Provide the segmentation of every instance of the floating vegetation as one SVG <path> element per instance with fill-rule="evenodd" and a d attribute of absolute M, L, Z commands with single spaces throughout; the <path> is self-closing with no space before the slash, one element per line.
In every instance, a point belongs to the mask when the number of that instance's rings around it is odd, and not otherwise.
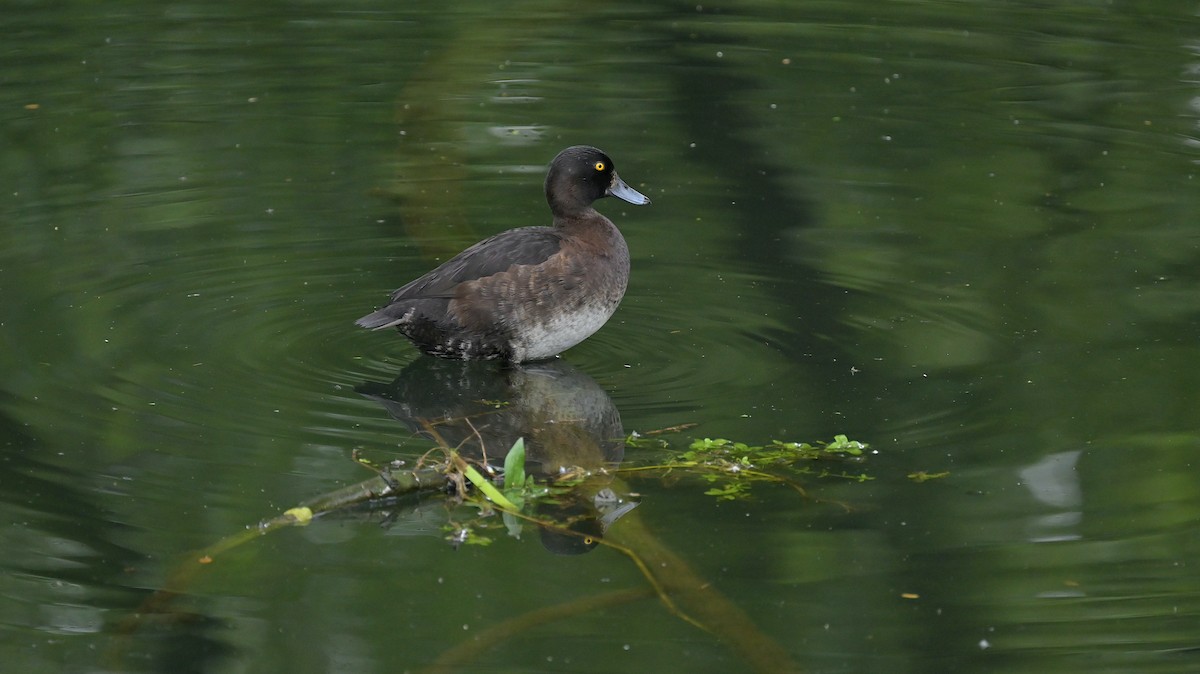
<path fill-rule="evenodd" d="M 674 477 L 680 475 L 693 475 L 713 485 L 704 493 L 721 501 L 749 498 L 753 484 L 763 482 L 787 485 L 803 494 L 805 490 L 797 482 L 798 477 L 835 478 L 860 482 L 872 479 L 866 472 L 849 470 L 850 466 L 860 464 L 865 460 L 864 453 L 869 447 L 866 443 L 850 440 L 844 435 L 836 435 L 832 441 L 825 443 L 787 442 L 776 440 L 764 445 L 754 445 L 722 438 L 693 440 L 684 452 L 669 455 L 665 462 L 655 465 L 621 468 L 620 473 L 657 472 Z M 669 449 L 669 444 L 651 434 L 633 434 L 626 440 L 629 446 Z"/>

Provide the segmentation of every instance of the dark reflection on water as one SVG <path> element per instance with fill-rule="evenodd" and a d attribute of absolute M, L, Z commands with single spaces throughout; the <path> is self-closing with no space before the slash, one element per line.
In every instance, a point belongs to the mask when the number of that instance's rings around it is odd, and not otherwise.
<path fill-rule="evenodd" d="M 497 467 L 502 466 L 505 454 L 518 438 L 525 438 L 527 464 L 541 473 L 552 474 L 571 467 L 597 468 L 620 463 L 624 455 L 624 431 L 619 413 L 608 395 L 588 375 L 564 361 L 555 360 L 521 366 L 418 358 L 405 367 L 390 384 L 368 382 L 357 386 L 356 391 L 380 402 L 392 417 L 424 436 L 437 435 L 446 445 Z"/>
<path fill-rule="evenodd" d="M 643 212 L 601 201 L 630 243 L 634 274 L 623 306 L 603 330 L 565 355 L 575 373 L 419 374 L 372 392 L 398 405 L 426 380 L 440 396 L 466 384 L 584 410 L 621 409 L 589 423 L 604 438 L 696 421 L 698 436 L 812 441 L 843 431 L 876 447 L 870 483 L 812 485 L 819 504 L 765 491 L 752 503 L 716 504 L 696 491 L 650 483 L 636 512 L 810 671 L 1192 671 L 1200 587 L 1192 570 L 1200 511 L 1194 465 L 1200 392 L 1200 241 L 1196 236 L 1200 19 L 1173 3 L 746 3 L 728 5 L 614 3 L 580 8 L 540 2 L 448 10 L 443 4 L 328 6 L 150 4 L 64 8 L 35 2 L 9 12 L 0 60 L 0 412 L 0 662 L 27 672 L 93 669 L 118 625 L 181 555 L 286 506 L 364 476 L 347 457 L 352 448 L 412 458 L 433 446 L 354 390 L 363 380 L 390 382 L 414 353 L 399 339 L 355 332 L 351 324 L 385 291 L 485 234 L 548 221 L 540 187 L 545 164 L 564 145 L 585 142 L 605 148 L 656 204 Z M 411 537 L 350 523 L 322 525 L 266 539 L 215 570 L 185 603 L 194 620 L 133 641 L 129 668 L 150 671 L 340 671 L 410 669 L 507 615 L 644 581 L 602 547 L 569 559 L 515 542 L 451 552 L 439 536 Z M 648 601 L 529 630 L 487 655 L 481 669 L 731 671 L 743 665 L 730 651 Z M 502 449 L 520 420 L 494 415 Z M 913 471 L 950 472 L 943 480 L 914 483 Z M 542 459 L 559 429 L 543 425 Z M 571 394 L 545 386 L 584 377 Z M 602 458 L 619 445 L 583 444 Z"/>
<path fill-rule="evenodd" d="M 538 531 L 546 548 L 560 554 L 577 554 L 592 549 L 608 527 L 635 504 L 611 490 L 608 470 L 618 467 L 624 457 L 625 435 L 619 412 L 608 395 L 590 377 L 562 360 L 511 366 L 490 362 L 461 362 L 422 357 L 407 365 L 392 383 L 365 382 L 355 389 L 360 393 L 381 403 L 391 416 L 414 433 L 455 450 L 464 457 L 502 469 L 508 451 L 519 438 L 525 443 L 526 470 L 544 479 L 582 468 L 592 476 L 572 490 L 568 502 L 546 503 L 537 514 L 570 530 L 573 534 L 542 526 Z"/>

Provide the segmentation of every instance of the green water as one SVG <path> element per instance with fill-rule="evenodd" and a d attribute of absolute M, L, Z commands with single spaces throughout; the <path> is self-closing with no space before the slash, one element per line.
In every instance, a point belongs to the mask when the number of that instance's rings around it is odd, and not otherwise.
<path fill-rule="evenodd" d="M 872 445 L 867 483 L 811 478 L 806 498 L 786 489 L 756 488 L 753 501 L 716 503 L 699 483 L 636 480 L 639 507 L 609 533 L 641 527 L 702 579 L 764 639 L 806 672 L 1191 672 L 1199 669 L 1200 419 L 1200 28 L 1196 7 L 1170 3 L 654 3 L 469 5 L 358 2 L 344 6 L 126 2 L 95 5 L 6 4 L 0 67 L 0 659 L 11 672 L 415 672 L 474 643 L 507 617 L 648 586 L 628 557 L 603 546 L 583 555 L 554 556 L 533 536 L 454 550 L 443 538 L 444 509 L 433 499 L 385 521 L 345 518 L 274 533 L 235 549 L 198 575 L 162 614 L 132 622 L 193 551 L 310 497 L 368 477 L 349 452 L 413 459 L 433 446 L 365 392 L 404 373 L 423 393 L 466 391 L 458 374 L 429 374 L 404 340 L 351 325 L 399 286 L 464 246 L 501 229 L 549 222 L 541 184 L 547 162 L 567 144 L 597 144 L 653 206 L 599 202 L 629 240 L 634 272 L 623 306 L 599 333 L 563 355 L 565 390 L 509 383 L 513 399 L 576 401 L 626 433 L 697 423 L 667 439 L 816 440 L 843 433 Z M 752 671 L 726 630 L 701 631 L 646 595 L 531 626 L 487 646 L 458 672 Z M 918 483 L 914 471 L 949 475 Z"/>

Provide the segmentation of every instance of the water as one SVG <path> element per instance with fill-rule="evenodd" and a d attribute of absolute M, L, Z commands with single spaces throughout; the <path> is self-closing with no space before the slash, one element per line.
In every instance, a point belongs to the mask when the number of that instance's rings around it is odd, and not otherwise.
<path fill-rule="evenodd" d="M 1186 672 L 1197 669 L 1198 396 L 1200 52 L 1195 9 L 1175 5 L 894 3 L 613 5 L 569 12 L 549 3 L 509 4 L 502 10 L 367 3 L 335 8 L 128 4 L 117 10 L 10 5 L 0 57 L 0 290 L 1 296 L 0 653 L 12 671 L 421 671 L 446 653 L 465 653 L 463 671 L 746 671 L 747 624 L 764 654 L 779 648 L 799 671 Z M 757 486 L 753 501 L 716 504 L 698 483 L 634 479 L 613 486 L 640 494 L 640 505 L 605 535 L 679 564 L 709 585 L 686 610 L 733 606 L 745 620 L 705 632 L 669 613 L 628 558 L 605 546 L 573 557 L 550 554 L 536 535 L 454 550 L 443 538 L 444 511 L 434 502 L 397 510 L 391 520 L 343 518 L 274 533 L 217 557 L 160 614 L 134 622 L 190 554 L 296 503 L 371 475 L 348 458 L 355 447 L 380 460 L 417 457 L 432 445 L 360 391 L 364 382 L 388 383 L 420 360 L 401 339 L 352 327 L 390 291 L 471 242 L 501 229 L 548 222 L 540 182 L 554 153 L 575 142 L 601 146 L 652 207 L 600 202 L 630 242 L 634 272 L 627 298 L 606 328 L 564 356 L 572 388 L 627 433 L 697 423 L 667 439 L 819 440 L 841 433 L 872 444 L 867 483 L 811 478 L 808 496 Z M 600 598 L 612 602 L 488 640 L 506 618 Z M 949 475 L 917 483 L 915 471 Z"/>

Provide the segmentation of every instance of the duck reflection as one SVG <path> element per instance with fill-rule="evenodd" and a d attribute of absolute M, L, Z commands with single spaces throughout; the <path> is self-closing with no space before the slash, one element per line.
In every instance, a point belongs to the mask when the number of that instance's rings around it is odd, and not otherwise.
<path fill-rule="evenodd" d="M 564 502 L 540 505 L 538 516 L 561 523 L 568 531 L 543 527 L 539 531 L 544 547 L 558 554 L 578 554 L 592 549 L 609 525 L 637 505 L 613 492 L 610 473 L 601 469 L 615 467 L 624 457 L 624 431 L 618 410 L 603 389 L 589 376 L 561 360 L 516 365 L 485 361 L 451 361 L 420 357 L 404 368 L 391 384 L 366 382 L 355 389 L 362 395 L 380 402 L 390 415 L 418 435 L 454 447 L 463 457 L 502 467 L 507 452 L 518 438 L 525 438 L 526 470 L 531 475 L 554 476 L 580 468 L 591 474 Z"/>

